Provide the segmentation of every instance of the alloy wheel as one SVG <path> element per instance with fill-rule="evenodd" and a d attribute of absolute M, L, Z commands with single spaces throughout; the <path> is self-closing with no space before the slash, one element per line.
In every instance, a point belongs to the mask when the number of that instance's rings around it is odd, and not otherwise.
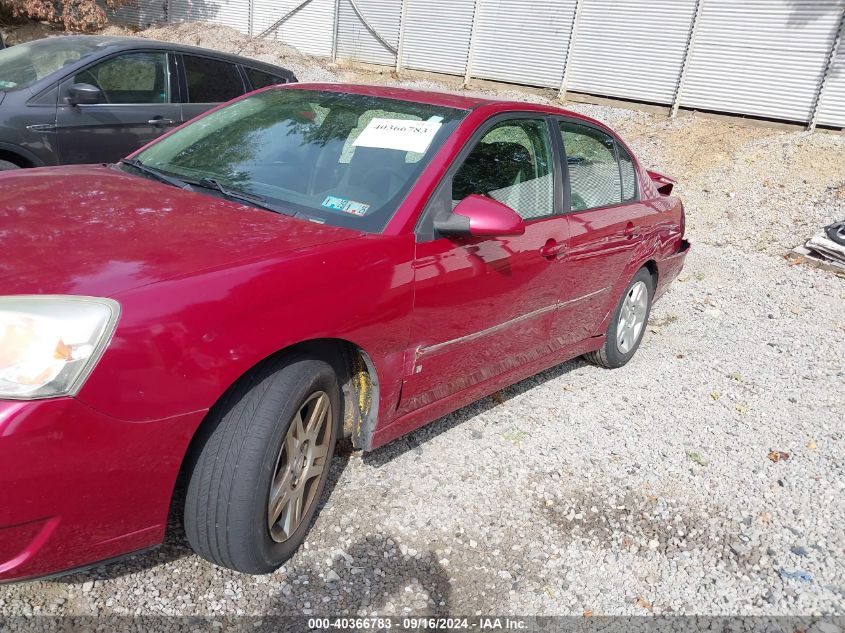
<path fill-rule="evenodd" d="M 644 281 L 637 281 L 629 290 L 624 301 L 619 314 L 616 331 L 616 338 L 617 348 L 621 354 L 627 354 L 637 343 L 644 327 L 648 308 L 648 289 Z"/>
<path fill-rule="evenodd" d="M 298 410 L 290 424 L 276 463 L 268 501 L 268 529 L 273 540 L 280 543 L 290 538 L 301 524 L 309 508 L 316 500 L 316 493 L 320 488 L 320 482 L 328 469 L 327 458 L 332 438 L 332 413 L 330 397 L 324 392 L 320 391 L 309 396 Z"/>

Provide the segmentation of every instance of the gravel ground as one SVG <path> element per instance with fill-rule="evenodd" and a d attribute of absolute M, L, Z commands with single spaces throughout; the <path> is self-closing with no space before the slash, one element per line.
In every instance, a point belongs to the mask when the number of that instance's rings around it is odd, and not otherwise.
<path fill-rule="evenodd" d="M 161 550 L 67 578 L 0 588 L 0 614 L 423 614 L 644 614 L 653 613 L 778 615 L 845 614 L 845 281 L 838 276 L 784 260 L 784 253 L 830 221 L 845 217 L 845 136 L 758 128 L 690 116 L 677 119 L 607 107 L 578 105 L 572 108 L 610 123 L 627 138 L 642 161 L 679 177 L 694 246 L 681 276 L 654 309 L 643 344 L 631 364 L 610 372 L 573 360 L 465 408 L 369 455 L 354 453 L 347 447 L 335 461 L 325 505 L 306 543 L 284 569 L 268 577 L 247 577 L 216 568 L 190 553 L 176 524 Z M 153 36 L 226 49 L 246 47 L 245 53 L 288 62 L 302 79 L 362 80 L 361 74 L 302 59 L 277 44 L 236 41 L 230 31 L 193 25 L 156 30 Z M 437 84 L 366 74 L 363 80 L 432 87 Z M 541 99 L 545 97 L 507 92 L 506 97 Z"/>

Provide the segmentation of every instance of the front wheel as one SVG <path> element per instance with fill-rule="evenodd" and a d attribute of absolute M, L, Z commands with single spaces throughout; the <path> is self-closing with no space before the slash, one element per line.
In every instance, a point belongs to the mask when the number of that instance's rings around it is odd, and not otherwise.
<path fill-rule="evenodd" d="M 19 165 L 9 161 L 4 160 L 0 160 L 0 171 L 7 171 L 19 169 Z"/>
<path fill-rule="evenodd" d="M 330 365 L 320 360 L 295 356 L 285 361 L 265 363 L 233 389 L 212 412 L 194 450 L 194 462 L 189 478 L 185 504 L 185 529 L 190 544 L 199 555 L 216 564 L 246 573 L 270 573 L 286 562 L 304 540 L 316 512 L 325 485 L 340 427 L 341 407 L 337 378 Z"/>
<path fill-rule="evenodd" d="M 604 345 L 598 350 L 584 355 L 587 360 L 597 365 L 608 368 L 617 368 L 623 366 L 633 357 L 641 342 L 649 316 L 654 289 L 654 281 L 652 275 L 646 268 L 641 268 L 623 293 L 613 314 L 605 336 Z"/>

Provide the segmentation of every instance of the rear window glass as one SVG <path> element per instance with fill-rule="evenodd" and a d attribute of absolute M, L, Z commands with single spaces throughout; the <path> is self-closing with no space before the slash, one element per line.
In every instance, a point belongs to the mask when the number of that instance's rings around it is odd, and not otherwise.
<path fill-rule="evenodd" d="M 616 145 L 612 137 L 597 129 L 588 126 L 567 122 L 560 122 L 560 128 L 566 154 L 571 196 L 571 210 L 577 211 L 617 204 L 622 201 L 622 189 L 619 164 L 617 160 Z"/>
<path fill-rule="evenodd" d="M 183 55 L 190 103 L 219 103 L 228 101 L 244 94 L 244 87 L 237 67 L 233 64 L 208 58 Z"/>

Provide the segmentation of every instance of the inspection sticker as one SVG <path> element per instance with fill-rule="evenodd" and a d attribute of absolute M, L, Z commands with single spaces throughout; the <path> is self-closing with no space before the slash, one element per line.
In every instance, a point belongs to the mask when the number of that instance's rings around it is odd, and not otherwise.
<path fill-rule="evenodd" d="M 419 153 L 425 153 L 442 125 L 442 121 L 431 120 L 425 121 L 420 121 L 396 119 L 373 118 L 352 144 L 355 146 L 388 149 Z"/>
<path fill-rule="evenodd" d="M 322 205 L 323 207 L 351 214 L 357 216 L 362 217 L 366 214 L 370 207 L 370 205 L 358 202 L 352 201 L 348 199 L 332 196 L 327 196 Z"/>

